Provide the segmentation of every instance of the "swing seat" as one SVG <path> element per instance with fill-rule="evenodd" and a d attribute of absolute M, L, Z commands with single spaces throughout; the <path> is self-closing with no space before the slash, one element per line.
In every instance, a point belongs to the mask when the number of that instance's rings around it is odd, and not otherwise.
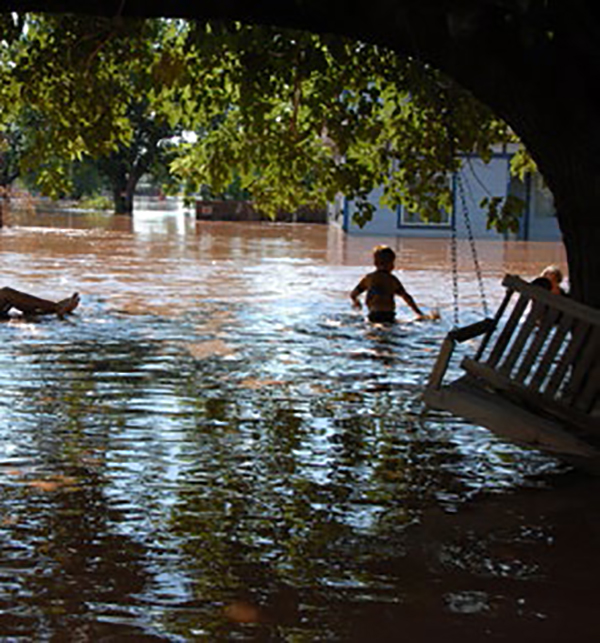
<path fill-rule="evenodd" d="M 522 445 L 545 451 L 596 473 L 600 473 L 600 311 L 547 291 L 512 275 L 506 275 L 502 283 L 507 292 L 494 317 L 450 332 L 444 340 L 423 396 L 427 407 L 446 411 L 488 428 L 500 436 Z M 479 347 L 473 356 L 464 356 L 460 364 L 464 374 L 447 384 L 444 380 L 457 344 L 481 336 Z"/>

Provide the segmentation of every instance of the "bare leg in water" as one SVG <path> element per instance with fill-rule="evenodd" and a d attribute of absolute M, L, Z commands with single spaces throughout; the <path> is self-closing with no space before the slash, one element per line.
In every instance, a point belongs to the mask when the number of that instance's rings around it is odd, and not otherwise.
<path fill-rule="evenodd" d="M 8 287 L 4 287 L 0 289 L 0 316 L 6 317 L 11 308 L 15 308 L 25 314 L 56 314 L 61 317 L 73 311 L 79 305 L 79 297 L 78 293 L 74 293 L 71 297 L 56 302 L 37 297 Z"/>

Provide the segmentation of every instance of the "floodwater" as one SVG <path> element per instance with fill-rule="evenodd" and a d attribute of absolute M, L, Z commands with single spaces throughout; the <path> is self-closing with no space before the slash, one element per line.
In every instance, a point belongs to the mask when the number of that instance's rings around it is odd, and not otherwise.
<path fill-rule="evenodd" d="M 15 215 L 0 233 L 2 283 L 55 299 L 80 291 L 82 306 L 70 319 L 11 320 L 0 325 L 0 640 L 4 641 L 376 641 L 599 641 L 600 482 L 549 457 L 502 442 L 486 430 L 441 413 L 424 414 L 419 397 L 442 338 L 454 321 L 450 252 L 446 241 L 347 238 L 337 230 L 315 225 L 198 223 L 184 214 L 145 211 L 132 219 L 80 214 Z M 419 304 L 440 311 L 440 321 L 414 323 L 407 308 L 394 328 L 371 327 L 349 304 L 348 292 L 369 267 L 371 246 L 388 241 L 399 251 L 398 274 Z M 479 243 L 477 247 L 488 304 L 495 307 L 503 294 L 499 282 L 505 271 L 531 277 L 549 262 L 565 263 L 558 244 Z M 465 244 L 458 267 L 461 324 L 481 317 L 478 281 Z"/>

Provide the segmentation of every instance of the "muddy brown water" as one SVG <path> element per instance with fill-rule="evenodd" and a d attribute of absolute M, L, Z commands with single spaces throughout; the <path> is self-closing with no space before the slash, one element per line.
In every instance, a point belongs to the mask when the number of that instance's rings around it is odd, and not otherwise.
<path fill-rule="evenodd" d="M 454 321 L 450 254 L 447 241 L 352 238 L 321 225 L 198 223 L 184 214 L 145 211 L 130 220 L 98 214 L 14 214 L 0 234 L 1 282 L 42 296 L 63 297 L 77 289 L 83 298 L 79 311 L 66 321 L 13 319 L 0 325 L 0 640 L 5 641 L 440 641 L 599 641 L 600 481 L 572 470 L 553 458 L 506 443 L 481 428 L 441 413 L 424 414 L 419 396 L 442 339 Z M 413 323 L 406 308 L 393 329 L 374 328 L 349 306 L 348 292 L 369 267 L 371 246 L 388 241 L 399 252 L 398 275 L 423 308 L 440 310 L 439 322 Z M 505 271 L 532 277 L 548 263 L 565 263 L 559 244 L 477 243 L 487 300 L 493 309 L 503 295 L 499 282 Z M 461 323 L 481 317 L 479 290 L 466 245 L 462 246 L 459 267 Z"/>

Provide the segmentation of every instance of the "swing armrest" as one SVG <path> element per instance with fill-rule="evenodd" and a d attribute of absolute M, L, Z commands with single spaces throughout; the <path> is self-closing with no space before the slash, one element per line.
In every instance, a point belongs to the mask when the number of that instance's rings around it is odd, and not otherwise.
<path fill-rule="evenodd" d="M 441 385 L 456 344 L 481 335 L 491 333 L 496 326 L 496 320 L 487 318 L 480 321 L 458 329 L 449 332 L 444 340 L 427 385 L 427 390 L 437 390 Z"/>
<path fill-rule="evenodd" d="M 491 318 L 486 318 L 478 322 L 450 331 L 447 336 L 450 339 L 456 342 L 460 343 L 492 331 L 496 325 L 496 321 Z"/>
<path fill-rule="evenodd" d="M 434 391 L 439 389 L 441 385 L 449 363 L 453 354 L 455 342 L 454 343 L 447 335 L 443 342 L 426 387 L 426 391 Z"/>

